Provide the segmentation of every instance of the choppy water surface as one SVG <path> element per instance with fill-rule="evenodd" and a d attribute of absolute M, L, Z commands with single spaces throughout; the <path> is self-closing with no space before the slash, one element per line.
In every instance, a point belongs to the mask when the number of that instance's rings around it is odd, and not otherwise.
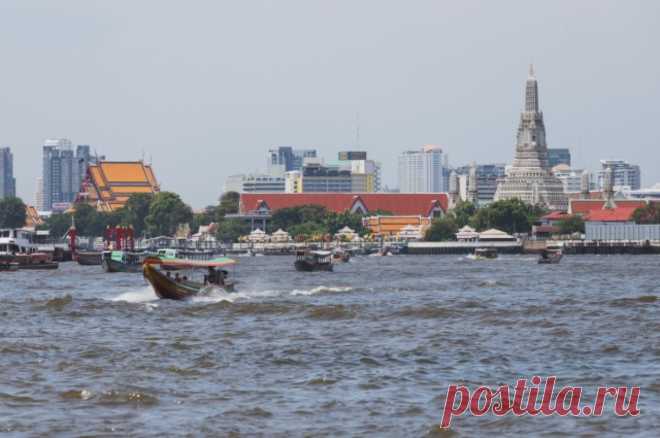
<path fill-rule="evenodd" d="M 188 302 L 159 301 L 139 274 L 103 274 L 100 267 L 83 267 L 68 262 L 55 272 L 0 273 L 0 431 L 18 434 L 113 435 L 356 436 L 476 436 L 488 433 L 507 435 L 624 435 L 655 436 L 660 427 L 660 258 L 641 256 L 566 256 L 560 265 L 539 266 L 532 256 L 503 256 L 494 261 L 473 261 L 457 256 L 401 256 L 397 257 L 359 257 L 329 273 L 296 273 L 290 257 L 244 257 L 236 273 L 240 292 L 233 295 L 200 297 Z M 601 418 L 461 417 L 454 420 L 452 433 L 437 430 L 448 383 L 495 386 L 535 375 L 557 375 L 560 384 L 582 385 L 593 390 L 597 385 L 641 385 L 641 417 L 618 418 L 607 411 Z"/>

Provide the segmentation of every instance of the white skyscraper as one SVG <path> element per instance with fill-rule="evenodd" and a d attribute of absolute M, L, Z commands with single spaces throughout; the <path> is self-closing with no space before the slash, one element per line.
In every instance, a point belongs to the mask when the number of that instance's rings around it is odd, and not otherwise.
<path fill-rule="evenodd" d="M 420 150 L 403 152 L 399 157 L 398 162 L 398 179 L 400 192 L 405 193 L 418 193 L 447 192 L 448 175 L 445 163 L 445 156 L 443 150 L 439 146 L 427 145 Z"/>

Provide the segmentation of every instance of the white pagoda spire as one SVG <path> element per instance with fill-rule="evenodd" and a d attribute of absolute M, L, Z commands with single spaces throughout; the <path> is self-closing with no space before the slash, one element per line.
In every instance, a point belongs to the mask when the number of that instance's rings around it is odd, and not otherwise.
<path fill-rule="evenodd" d="M 534 67 L 530 63 L 529 76 L 526 83 L 525 104 L 525 112 L 535 113 L 539 113 L 538 88 L 538 83 L 535 76 Z"/>

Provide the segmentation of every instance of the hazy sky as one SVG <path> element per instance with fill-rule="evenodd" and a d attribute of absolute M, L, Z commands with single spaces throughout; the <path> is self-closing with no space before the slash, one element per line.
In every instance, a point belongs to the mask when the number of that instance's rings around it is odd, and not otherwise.
<path fill-rule="evenodd" d="M 0 144 L 13 147 L 19 196 L 33 203 L 36 179 L 41 173 L 41 144 L 46 137 L 68 137 L 76 144 L 89 144 L 113 160 L 151 159 L 163 189 L 175 191 L 196 208 L 216 202 L 227 175 L 265 169 L 265 151 L 276 144 L 318 148 L 327 159 L 334 159 L 337 151 L 355 143 L 356 113 L 360 117 L 361 147 L 383 164 L 385 184 L 396 186 L 396 158 L 399 151 L 438 143 L 448 152 L 451 164 L 511 161 L 529 62 L 535 64 L 550 147 L 571 147 L 575 167 L 597 168 L 600 158 L 618 158 L 642 164 L 643 185 L 660 181 L 660 85 L 660 1 L 394 1 L 372 0 L 182 1 L 4 0 L 0 1 Z"/>

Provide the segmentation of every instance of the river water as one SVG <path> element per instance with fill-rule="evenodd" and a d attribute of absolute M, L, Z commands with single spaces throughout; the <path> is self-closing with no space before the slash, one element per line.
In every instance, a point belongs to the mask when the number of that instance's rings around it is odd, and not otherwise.
<path fill-rule="evenodd" d="M 330 273 L 295 273 L 291 256 L 241 258 L 236 273 L 239 293 L 204 296 L 185 302 L 158 300 L 140 274 L 103 274 L 100 268 L 63 263 L 58 271 L 0 273 L 0 431 L 9 435 L 170 436 L 477 436 L 495 434 L 506 436 L 657 436 L 660 425 L 660 258 L 651 256 L 566 256 L 560 265 L 538 265 L 532 256 L 503 256 L 493 261 L 475 261 L 459 256 L 357 257 Z M 640 416 L 620 418 L 607 409 L 602 417 L 455 417 L 450 431 L 438 430 L 448 384 L 496 386 L 534 375 L 556 375 L 560 385 L 582 385 L 588 393 L 600 385 L 641 386 Z"/>

